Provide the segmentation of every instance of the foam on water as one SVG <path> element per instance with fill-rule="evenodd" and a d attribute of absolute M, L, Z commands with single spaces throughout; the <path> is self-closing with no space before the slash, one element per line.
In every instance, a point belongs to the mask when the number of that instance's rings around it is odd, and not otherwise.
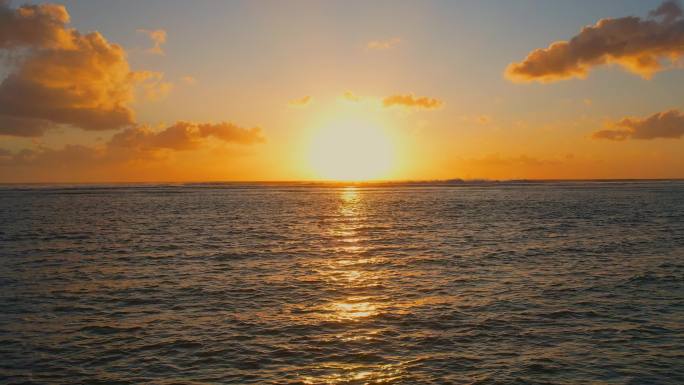
<path fill-rule="evenodd" d="M 684 380 L 684 182 L 651 182 L 647 183 L 557 183 L 432 187 L 411 186 L 360 188 L 243 185 L 7 187 L 0 190 L 0 383 L 163 384 L 179 383 L 292 384 L 679 384 Z"/>

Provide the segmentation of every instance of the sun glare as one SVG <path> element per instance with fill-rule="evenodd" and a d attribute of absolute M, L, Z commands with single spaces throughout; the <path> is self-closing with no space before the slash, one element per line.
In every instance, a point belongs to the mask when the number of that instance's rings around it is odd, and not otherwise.
<path fill-rule="evenodd" d="M 390 137 L 382 128 L 364 121 L 347 121 L 328 125 L 316 132 L 311 143 L 309 163 L 317 177 L 328 180 L 347 181 L 359 181 L 383 179 L 388 177 L 394 165 L 395 149 Z"/>

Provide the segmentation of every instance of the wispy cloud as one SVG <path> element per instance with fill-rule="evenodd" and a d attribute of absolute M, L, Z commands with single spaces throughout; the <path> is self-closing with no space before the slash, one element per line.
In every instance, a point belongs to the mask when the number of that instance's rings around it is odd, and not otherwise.
<path fill-rule="evenodd" d="M 375 40 L 369 41 L 366 45 L 367 50 L 387 50 L 395 47 L 401 43 L 401 39 L 397 37 L 384 40 Z"/>
<path fill-rule="evenodd" d="M 197 82 L 196 78 L 192 77 L 194 76 L 187 75 L 186 76 L 182 76 L 180 79 L 183 84 L 190 85 L 195 85 Z"/>
<path fill-rule="evenodd" d="M 572 78 L 585 78 L 593 67 L 608 64 L 616 64 L 631 72 L 649 79 L 653 74 L 666 68 L 664 61 L 669 60 L 673 61 L 684 55 L 684 20 L 681 7 L 677 1 L 666 1 L 658 8 L 650 13 L 649 18 L 632 17 L 600 19 L 595 25 L 584 27 L 578 34 L 568 41 L 557 41 L 547 47 L 532 51 L 522 62 L 509 64 L 504 75 L 514 82 L 552 82 Z"/>
<path fill-rule="evenodd" d="M 462 116 L 461 119 L 462 120 L 466 122 L 472 123 L 484 126 L 487 125 L 491 124 L 493 120 L 490 115 L 482 114 L 480 115 L 470 115 Z"/>
<path fill-rule="evenodd" d="M 288 102 L 288 105 L 295 107 L 303 107 L 311 103 L 313 99 L 312 98 L 311 96 L 304 96 L 302 97 L 293 99 Z"/>
<path fill-rule="evenodd" d="M 153 46 L 145 51 L 152 54 L 160 55 L 164 55 L 165 53 L 162 47 L 162 45 L 166 43 L 167 39 L 167 32 L 162 29 L 153 30 L 143 29 L 138 29 L 137 32 L 145 34 L 153 42 Z"/>

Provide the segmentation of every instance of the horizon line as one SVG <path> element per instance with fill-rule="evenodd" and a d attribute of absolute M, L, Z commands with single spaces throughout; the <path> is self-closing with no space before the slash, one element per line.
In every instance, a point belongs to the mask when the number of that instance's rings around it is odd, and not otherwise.
<path fill-rule="evenodd" d="M 538 178 L 498 179 L 476 178 L 468 179 L 453 178 L 449 179 L 425 179 L 348 181 L 330 180 L 237 180 L 157 181 L 95 181 L 89 182 L 85 181 L 77 182 L 0 182 L 0 186 L 17 186 L 22 185 L 26 186 L 49 185 L 80 185 L 84 186 L 93 185 L 250 185 L 288 185 L 311 186 L 331 185 L 340 186 L 380 186 L 384 185 L 391 186 L 412 185 L 423 186 L 430 185 L 445 186 L 454 185 L 497 184 L 515 183 L 522 184 L 528 183 L 591 182 L 673 182 L 684 181 L 684 178 L 573 178 L 547 179 Z"/>

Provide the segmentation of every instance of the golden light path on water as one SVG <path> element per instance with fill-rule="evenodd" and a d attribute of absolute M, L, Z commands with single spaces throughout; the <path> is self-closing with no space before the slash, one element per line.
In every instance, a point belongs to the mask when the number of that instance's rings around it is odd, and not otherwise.
<path fill-rule="evenodd" d="M 339 342 L 348 342 L 378 339 L 380 330 L 358 329 L 354 327 L 377 316 L 390 304 L 381 302 L 372 289 L 381 285 L 383 277 L 367 268 L 380 261 L 378 257 L 369 256 L 369 248 L 363 244 L 364 237 L 358 230 L 367 224 L 363 191 L 356 187 L 346 187 L 340 191 L 337 220 L 326 230 L 341 243 L 335 253 L 320 271 L 331 286 L 341 287 L 347 291 L 364 293 L 349 295 L 329 303 L 322 308 L 319 316 L 330 322 L 344 323 L 352 326 L 350 331 L 339 336 Z M 304 377 L 303 382 L 307 384 L 383 384 L 392 383 L 402 378 L 403 368 L 395 363 L 362 365 L 341 363 L 336 366 L 335 372 L 316 377 Z"/>
<path fill-rule="evenodd" d="M 343 237 L 342 258 L 333 261 L 329 266 L 333 271 L 332 280 L 344 280 L 346 285 L 352 287 L 361 287 L 371 284 L 376 278 L 367 271 L 357 268 L 370 260 L 366 258 L 359 258 L 358 255 L 367 250 L 360 245 L 357 230 L 364 215 L 361 195 L 357 187 L 348 187 L 342 190 L 340 197 L 341 202 L 338 210 L 341 220 L 337 222 L 338 226 L 331 231 Z M 377 305 L 372 302 L 373 296 L 349 296 L 344 301 L 332 303 L 329 308 L 333 311 L 332 317 L 336 319 L 353 321 L 363 317 L 368 317 L 377 313 Z"/>

